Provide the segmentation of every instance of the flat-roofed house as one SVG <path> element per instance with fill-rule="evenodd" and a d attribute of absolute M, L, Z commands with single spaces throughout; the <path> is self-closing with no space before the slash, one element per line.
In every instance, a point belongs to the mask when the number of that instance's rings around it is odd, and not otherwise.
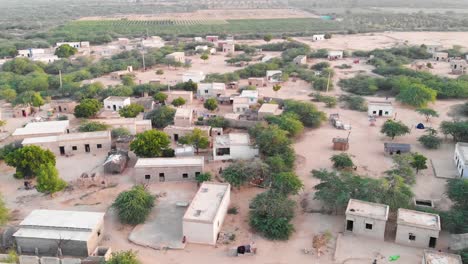
<path fill-rule="evenodd" d="M 258 103 L 259 94 L 258 90 L 243 90 L 239 96 L 240 97 L 244 98 L 248 98 L 248 101 L 249 105 L 254 105 Z"/>
<path fill-rule="evenodd" d="M 118 111 L 124 107 L 129 105 L 131 104 L 131 100 L 130 97 L 112 96 L 110 96 L 103 100 L 104 106 L 104 110 L 113 111 Z"/>
<path fill-rule="evenodd" d="M 427 52 L 432 53 L 438 52 L 439 51 L 443 49 L 443 46 L 440 44 L 425 44 Z"/>
<path fill-rule="evenodd" d="M 275 116 L 280 115 L 283 111 L 280 109 L 278 104 L 273 104 L 265 103 L 259 108 L 258 113 L 258 118 L 259 120 L 263 120 L 266 116 L 271 115 Z"/>
<path fill-rule="evenodd" d="M 235 159 L 246 160 L 251 159 L 259 155 L 259 150 L 251 145 L 250 137 L 248 133 L 231 133 L 229 134 L 223 135 L 215 137 L 214 141 L 213 152 L 213 159 L 216 160 L 237 160 Z"/>
<path fill-rule="evenodd" d="M 233 112 L 237 114 L 242 114 L 251 108 L 250 107 L 249 99 L 250 98 L 237 96 L 233 98 Z"/>
<path fill-rule="evenodd" d="M 205 39 L 208 43 L 209 42 L 215 43 L 219 41 L 219 36 L 206 36 Z"/>
<path fill-rule="evenodd" d="M 456 145 L 454 155 L 454 160 L 460 177 L 464 178 L 468 178 L 468 143 L 458 142 Z"/>
<path fill-rule="evenodd" d="M 205 75 L 202 71 L 188 71 L 182 74 L 182 81 L 185 82 L 191 81 L 197 83 L 199 83 L 204 80 L 206 76 Z"/>
<path fill-rule="evenodd" d="M 384 145 L 384 152 L 385 152 L 391 155 L 396 154 L 409 153 L 411 150 L 411 145 L 409 144 L 401 143 L 385 142 Z"/>
<path fill-rule="evenodd" d="M 438 61 L 447 61 L 449 56 L 450 55 L 446 52 L 437 52 L 433 53 L 433 57 L 432 55 L 433 60 Z"/>
<path fill-rule="evenodd" d="M 51 106 L 56 112 L 61 113 L 73 114 L 75 107 L 79 104 L 75 101 L 70 99 L 61 99 L 59 100 L 52 100 L 50 104 Z"/>
<path fill-rule="evenodd" d="M 146 39 L 143 39 L 141 43 L 143 47 L 150 48 L 160 48 L 165 46 L 164 42 L 161 37 L 157 36 L 152 36 Z"/>
<path fill-rule="evenodd" d="M 281 82 L 282 80 L 282 71 L 278 70 L 269 70 L 267 71 L 266 72 L 266 78 L 268 82 L 273 83 Z"/>
<path fill-rule="evenodd" d="M 427 248 L 436 248 L 437 242 L 441 228 L 439 215 L 407 209 L 400 208 L 398 209 L 397 224 L 397 228 L 395 242 L 403 245 Z"/>
<path fill-rule="evenodd" d="M 230 185 L 226 183 L 203 182 L 195 196 L 186 211 L 183 218 L 183 235 L 188 243 L 193 243 L 215 245 L 217 241 L 218 235 L 222 227 L 230 202 Z"/>
<path fill-rule="evenodd" d="M 139 120 L 135 118 L 111 118 L 107 119 L 93 119 L 89 121 L 97 122 L 105 124 L 109 126 L 113 129 L 118 128 L 123 128 L 127 129 L 130 133 L 131 135 L 135 135 L 152 129 L 152 127 L 151 120 Z"/>
<path fill-rule="evenodd" d="M 468 64 L 467 61 L 460 59 L 456 60 L 451 60 L 450 62 L 450 66 L 453 74 L 462 74 L 466 73 L 468 68 Z"/>
<path fill-rule="evenodd" d="M 175 61 L 173 62 L 185 63 L 185 53 L 183 52 L 175 52 L 170 54 L 169 54 L 164 57 L 168 60 Z"/>
<path fill-rule="evenodd" d="M 205 136 L 210 136 L 211 128 L 210 126 L 181 126 L 169 125 L 164 128 L 163 131 L 170 136 L 171 139 L 177 142 L 178 141 L 180 137 L 186 136 L 187 134 L 192 133 L 195 129 L 199 129 L 207 135 Z"/>
<path fill-rule="evenodd" d="M 165 91 L 167 92 L 163 92 L 168 95 L 167 99 L 166 100 L 167 102 L 171 102 L 175 99 L 179 98 L 179 97 L 184 99 L 185 100 L 187 104 L 191 104 L 193 100 L 193 92 L 191 91 Z"/>
<path fill-rule="evenodd" d="M 28 123 L 25 127 L 16 129 L 12 135 L 16 139 L 22 139 L 30 137 L 52 136 L 64 134 L 69 133 L 69 120 L 62 120 L 60 121 L 54 121 L 36 122 L 32 122 Z"/>
<path fill-rule="evenodd" d="M 174 118 L 174 125 L 177 126 L 191 126 L 192 124 L 193 117 L 193 113 L 192 109 L 188 108 L 177 108 L 176 111 Z"/>
<path fill-rule="evenodd" d="M 235 44 L 233 43 L 224 43 L 222 47 L 222 51 L 225 53 L 234 53 L 235 51 Z"/>
<path fill-rule="evenodd" d="M 307 56 L 303 55 L 299 55 L 293 59 L 293 63 L 296 65 L 302 65 L 307 64 Z"/>
<path fill-rule="evenodd" d="M 393 116 L 393 106 L 391 102 L 387 101 L 372 101 L 368 102 L 368 115 L 371 116 L 378 116 L 389 117 Z"/>
<path fill-rule="evenodd" d="M 325 40 L 325 35 L 323 34 L 316 34 L 318 35 L 313 35 L 312 38 L 313 41 L 318 41 Z"/>
<path fill-rule="evenodd" d="M 34 210 L 20 223 L 19 228 L 13 235 L 14 236 L 19 254 L 34 254 L 56 256 L 59 251 L 59 246 L 63 255 L 84 257 L 91 255 L 103 237 L 104 225 L 104 213 L 98 212 L 72 211 L 50 210 L 39 209 L 41 210 Z"/>
<path fill-rule="evenodd" d="M 248 78 L 248 84 L 252 86 L 259 87 L 267 86 L 266 85 L 266 83 L 264 78 L 260 78 L 250 77 L 252 78 Z"/>
<path fill-rule="evenodd" d="M 22 145 L 35 145 L 50 150 L 56 155 L 66 155 L 82 153 L 95 153 L 99 151 L 103 151 L 108 152 L 111 148 L 111 136 L 110 131 L 97 131 L 93 132 L 72 133 L 54 136 L 40 137 L 26 138 L 22 141 Z"/>
<path fill-rule="evenodd" d="M 350 199 L 346 211 L 346 224 L 345 229 L 347 232 L 351 232 L 355 234 L 369 237 L 381 240 L 383 241 L 384 239 L 385 230 L 389 212 L 389 206 L 387 205 L 368 202 L 362 201 L 360 200 Z"/>
<path fill-rule="evenodd" d="M 171 158 L 139 158 L 135 164 L 134 173 L 135 182 L 142 183 L 160 182 L 169 181 L 176 181 L 195 180 L 196 176 L 204 172 L 204 157 L 175 157 Z"/>
<path fill-rule="evenodd" d="M 197 93 L 197 97 L 206 99 L 209 98 L 215 98 L 224 95 L 226 92 L 226 85 L 223 83 L 199 83 L 198 86 Z"/>
<path fill-rule="evenodd" d="M 344 52 L 342 51 L 335 51 L 331 50 L 333 51 L 328 51 L 328 58 L 329 60 L 333 60 L 342 59 L 343 57 Z"/>
<path fill-rule="evenodd" d="M 453 254 L 431 250 L 424 250 L 423 254 L 422 263 L 423 264 L 463 264 L 462 259 L 460 255 Z"/>

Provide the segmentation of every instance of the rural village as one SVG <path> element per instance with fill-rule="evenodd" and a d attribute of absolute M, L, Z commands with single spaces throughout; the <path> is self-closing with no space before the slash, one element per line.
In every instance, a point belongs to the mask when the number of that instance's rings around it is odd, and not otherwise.
<path fill-rule="evenodd" d="M 42 264 L 115 263 L 373 263 L 463 264 L 468 252 L 468 32 L 384 32 L 353 34 L 336 34 L 323 31 L 307 36 L 281 38 L 266 34 L 259 39 L 237 39 L 235 34 L 201 35 L 168 39 L 159 36 L 121 37 L 104 44 L 94 44 L 90 41 L 58 42 L 52 48 L 30 48 L 17 51 L 17 55 L 0 59 L 0 239 L 0 263 Z M 45 84 L 57 86 L 54 94 L 43 93 Z M 118 257 L 137 258 L 140 262 L 111 261 Z"/>

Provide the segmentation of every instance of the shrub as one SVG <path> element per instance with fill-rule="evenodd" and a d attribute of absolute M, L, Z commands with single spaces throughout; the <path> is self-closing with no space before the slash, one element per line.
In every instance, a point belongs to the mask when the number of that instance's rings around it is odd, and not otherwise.
<path fill-rule="evenodd" d="M 174 105 L 176 107 L 184 105 L 186 102 L 186 100 L 180 97 L 177 98 L 172 101 L 172 105 Z"/>
<path fill-rule="evenodd" d="M 94 99 L 83 99 L 80 103 L 80 104 L 75 107 L 74 114 L 77 118 L 89 118 L 96 115 L 99 110 L 101 109 L 102 105 L 98 100 Z"/>
<path fill-rule="evenodd" d="M 224 117 L 211 117 L 206 121 L 207 125 L 212 127 L 223 128 L 223 129 L 228 127 L 229 123 Z"/>
<path fill-rule="evenodd" d="M 126 251 L 114 252 L 111 254 L 111 258 L 107 261 L 105 261 L 105 264 L 141 264 L 141 263 L 137 258 L 137 252 L 130 250 Z"/>
<path fill-rule="evenodd" d="M 175 117 L 176 110 L 171 107 L 166 106 L 162 106 L 149 112 L 145 117 L 145 119 L 149 119 L 152 121 L 152 125 L 157 128 L 163 128 L 173 123 L 174 115 Z"/>
<path fill-rule="evenodd" d="M 227 212 L 229 214 L 237 215 L 238 213 L 238 208 L 239 207 L 233 206 L 229 208 Z"/>
<path fill-rule="evenodd" d="M 116 128 L 111 130 L 111 134 L 112 138 L 117 138 L 125 136 L 130 136 L 131 134 L 129 130 L 125 128 L 121 127 L 122 128 Z"/>
<path fill-rule="evenodd" d="M 217 100 L 213 98 L 208 98 L 210 99 L 205 100 L 204 105 L 205 108 L 211 111 L 213 111 L 217 109 L 218 105 Z"/>
<path fill-rule="evenodd" d="M 160 69 L 158 69 L 155 73 L 158 75 L 163 75 L 164 74 L 164 70 Z"/>
<path fill-rule="evenodd" d="M 354 166 L 354 164 L 350 156 L 346 153 L 340 153 L 342 154 L 337 154 L 332 156 L 330 159 L 333 163 L 333 167 L 339 169 L 346 169 L 353 168 Z"/>
<path fill-rule="evenodd" d="M 201 183 L 206 181 L 210 181 L 212 177 L 210 173 L 208 172 L 205 173 L 197 174 L 195 178 L 198 183 Z"/>
<path fill-rule="evenodd" d="M 273 191 L 278 192 L 284 195 L 288 195 L 291 194 L 295 195 L 299 193 L 299 191 L 303 188 L 303 184 L 299 178 L 295 173 L 291 172 L 280 172 L 274 174 L 271 187 Z"/>
<path fill-rule="evenodd" d="M 120 117 L 121 116 L 127 118 L 133 118 L 137 116 L 141 113 L 144 112 L 144 108 L 143 106 L 138 104 L 133 103 L 131 104 L 126 106 L 119 110 Z"/>
<path fill-rule="evenodd" d="M 284 105 L 285 103 L 285 112 L 290 112 L 294 113 L 298 115 L 300 121 L 307 127 L 319 127 L 322 122 L 326 120 L 326 116 L 324 112 L 318 111 L 314 105 L 310 103 L 302 102 L 291 100 L 285 100 Z"/>
<path fill-rule="evenodd" d="M 78 131 L 81 132 L 88 132 L 101 131 L 105 131 L 110 127 L 107 125 L 99 122 L 95 122 L 91 121 L 83 124 L 78 127 Z"/>
<path fill-rule="evenodd" d="M 364 98 L 360 96 L 348 95 L 341 95 L 339 99 L 339 100 L 344 102 L 345 104 L 345 108 L 358 111 L 365 112 L 368 110 L 367 103 L 367 102 Z"/>
<path fill-rule="evenodd" d="M 155 197 L 148 192 L 143 186 L 134 186 L 131 190 L 120 193 L 113 204 L 117 211 L 120 222 L 126 224 L 135 225 L 143 223 L 146 219 L 154 205 Z"/>
<path fill-rule="evenodd" d="M 437 149 L 440 147 L 442 140 L 438 137 L 434 135 L 424 135 L 420 137 L 419 136 L 418 140 L 425 148 L 430 149 Z"/>
<path fill-rule="evenodd" d="M 316 64 L 315 64 L 311 66 L 311 69 L 315 70 L 320 71 L 324 69 L 332 67 L 330 66 L 332 65 L 328 62 L 321 62 Z"/>
<path fill-rule="evenodd" d="M 131 141 L 130 148 L 137 156 L 146 158 L 155 157 L 159 157 L 163 156 L 164 150 L 169 148 L 171 142 L 168 135 L 162 131 L 154 130 L 149 130 L 142 133 L 136 135 L 135 140 Z"/>

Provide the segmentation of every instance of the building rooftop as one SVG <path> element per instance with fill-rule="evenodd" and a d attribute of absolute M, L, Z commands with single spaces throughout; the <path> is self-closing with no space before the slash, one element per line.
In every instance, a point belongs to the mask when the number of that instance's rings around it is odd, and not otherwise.
<path fill-rule="evenodd" d="M 423 212 L 406 209 L 400 208 L 398 210 L 397 225 L 407 225 L 422 228 L 437 230 L 441 230 L 440 224 L 440 220 L 439 215 Z"/>
<path fill-rule="evenodd" d="M 423 264 L 462 264 L 462 260 L 460 255 L 452 254 L 443 252 L 439 252 L 432 250 L 425 250 L 423 254 L 424 258 Z"/>
<path fill-rule="evenodd" d="M 276 74 L 280 74 L 283 72 L 279 70 L 267 70 L 266 72 L 266 76 L 271 76 Z"/>
<path fill-rule="evenodd" d="M 388 217 L 389 211 L 389 206 L 387 205 L 375 203 L 368 202 L 354 199 L 350 199 L 346 211 L 346 215 L 352 215 L 381 220 L 387 221 Z"/>
<path fill-rule="evenodd" d="M 167 91 L 163 92 L 165 93 L 173 95 L 191 95 L 194 93 L 191 91 L 184 91 L 174 90 L 172 91 Z"/>
<path fill-rule="evenodd" d="M 42 228 L 38 229 L 32 228 L 21 228 L 12 235 L 15 237 L 30 238 L 53 239 L 58 239 L 76 241 L 88 241 L 88 238 L 92 235 L 91 231 L 77 231 L 59 230 L 52 228 Z"/>
<path fill-rule="evenodd" d="M 95 132 L 90 132 L 72 133 L 59 135 L 55 136 L 39 137 L 25 138 L 22 142 L 23 146 L 24 145 L 43 143 L 56 142 L 73 141 L 89 139 L 94 139 L 109 138 L 110 141 L 110 131 L 97 131 Z"/>
<path fill-rule="evenodd" d="M 207 222 L 212 223 L 220 208 L 221 203 L 228 192 L 231 186 L 227 183 L 203 182 L 184 215 L 183 220 L 186 221 L 194 221 Z"/>
<path fill-rule="evenodd" d="M 205 74 L 201 71 L 186 71 L 188 72 L 184 72 L 183 75 L 186 76 L 202 76 Z"/>
<path fill-rule="evenodd" d="M 392 106 L 392 103 L 389 101 L 370 101 L 369 100 L 368 105 L 379 105 L 388 106 Z"/>
<path fill-rule="evenodd" d="M 36 135 L 46 134 L 50 134 L 57 133 L 55 134 L 65 133 L 67 129 L 69 126 L 69 122 L 68 120 L 65 120 L 61 121 L 54 121 L 38 122 L 34 122 L 28 123 L 25 127 L 16 129 L 14 133 L 11 135 L 15 136 Z"/>
<path fill-rule="evenodd" d="M 461 142 L 457 142 L 459 143 L 456 143 L 456 149 L 460 154 L 461 157 L 464 164 L 468 164 L 468 143 Z"/>
<path fill-rule="evenodd" d="M 332 50 L 328 51 L 328 54 L 331 55 L 339 54 L 343 54 L 343 51 L 341 50 Z"/>
<path fill-rule="evenodd" d="M 276 113 L 279 109 L 279 105 L 275 104 L 264 103 L 259 109 L 258 112 L 261 113 L 272 113 L 272 114 Z"/>
<path fill-rule="evenodd" d="M 186 54 L 183 52 L 174 52 L 172 53 L 171 53 L 167 55 L 166 56 L 166 57 L 179 56 L 183 56 Z"/>
<path fill-rule="evenodd" d="M 240 97 L 252 97 L 257 98 L 259 96 L 259 92 L 256 90 L 243 90 L 241 93 Z"/>
<path fill-rule="evenodd" d="M 81 229 L 87 231 L 93 230 L 104 218 L 104 213 L 98 212 L 75 211 L 55 210 L 37 209 L 39 210 L 34 210 L 20 223 L 20 227 L 29 229 L 40 228 L 48 228 L 77 229 Z"/>
<path fill-rule="evenodd" d="M 164 131 L 177 130 L 188 131 L 192 131 L 196 128 L 197 128 L 208 133 L 210 131 L 211 127 L 209 126 L 182 126 L 168 125 L 163 129 Z M 151 121 L 150 119 L 149 121 Z"/>
<path fill-rule="evenodd" d="M 105 99 L 103 100 L 106 101 L 114 101 L 123 102 L 127 100 L 130 100 L 130 97 L 126 97 L 114 96 L 110 96 Z M 124 72 L 127 72 L 125 69 Z"/>
<path fill-rule="evenodd" d="M 192 109 L 188 108 L 178 108 L 176 109 L 175 118 L 190 118 L 192 114 Z"/>
<path fill-rule="evenodd" d="M 215 139 L 215 146 L 224 146 L 243 145 L 250 145 L 250 137 L 248 133 L 231 133 L 225 135 L 217 136 Z"/>
<path fill-rule="evenodd" d="M 249 104 L 249 98 L 247 97 L 243 97 L 237 96 L 233 98 L 233 104 Z"/>
<path fill-rule="evenodd" d="M 136 119 L 134 118 L 104 118 L 100 119 L 92 119 L 88 121 L 93 122 L 97 122 L 108 125 L 129 125 L 134 124 Z"/>
<path fill-rule="evenodd" d="M 224 83 L 201 83 L 199 84 L 198 85 L 198 89 L 201 90 L 209 89 L 216 90 L 225 90 L 226 88 Z"/>
<path fill-rule="evenodd" d="M 135 164 L 135 168 L 140 168 L 151 167 L 149 168 L 158 167 L 170 167 L 197 166 L 203 166 L 204 164 L 204 157 L 174 157 L 172 158 L 139 158 Z"/>

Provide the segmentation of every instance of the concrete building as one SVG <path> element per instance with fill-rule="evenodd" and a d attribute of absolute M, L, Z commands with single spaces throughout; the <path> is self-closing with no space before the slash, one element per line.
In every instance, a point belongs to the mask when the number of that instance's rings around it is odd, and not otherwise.
<path fill-rule="evenodd" d="M 188 243 L 197 243 L 202 244 L 215 245 L 217 241 L 218 235 L 222 227 L 230 202 L 230 185 L 226 183 L 203 182 L 197 193 L 193 199 L 183 217 L 183 233 L 184 237 Z"/>
<path fill-rule="evenodd" d="M 468 68 L 468 64 L 467 61 L 460 59 L 456 60 L 451 60 L 450 62 L 450 66 L 453 74 L 464 74 L 466 73 Z"/>
<path fill-rule="evenodd" d="M 266 86 L 266 83 L 264 78 L 258 78 L 250 77 L 252 78 L 248 78 L 248 84 L 252 86 L 258 87 L 262 87 Z"/>
<path fill-rule="evenodd" d="M 124 107 L 129 105 L 131 104 L 131 100 L 130 97 L 110 96 L 103 100 L 104 106 L 104 110 L 111 111 L 118 111 Z"/>
<path fill-rule="evenodd" d="M 53 63 L 53 62 L 61 59 L 57 56 L 52 54 L 42 54 L 40 55 L 35 55 L 29 59 L 33 60 L 31 61 L 35 61 L 44 63 L 48 64 L 49 63 Z"/>
<path fill-rule="evenodd" d="M 264 116 L 272 115 L 276 116 L 281 114 L 283 111 L 280 109 L 278 104 L 274 104 L 264 103 L 260 108 L 258 111 L 258 119 L 260 120 L 262 120 L 266 117 Z"/>
<path fill-rule="evenodd" d="M 206 99 L 209 98 L 215 98 L 226 94 L 226 85 L 223 83 L 199 83 L 198 86 L 197 93 L 197 97 Z"/>
<path fill-rule="evenodd" d="M 432 55 L 433 60 L 438 61 L 447 61 L 448 59 L 448 53 L 446 52 L 437 52 L 433 53 L 433 57 Z"/>
<path fill-rule="evenodd" d="M 54 136 L 26 138 L 22 141 L 22 145 L 35 145 L 52 151 L 56 156 L 61 155 L 69 155 L 83 153 L 95 153 L 101 151 L 108 152 L 111 148 L 111 136 L 110 131 L 97 131 L 95 132 L 91 132 L 73 133 Z"/>
<path fill-rule="evenodd" d="M 237 96 L 233 98 L 233 112 L 237 114 L 242 114 L 246 112 L 250 109 L 249 99 L 250 98 Z"/>
<path fill-rule="evenodd" d="M 385 142 L 384 145 L 384 152 L 390 154 L 390 155 L 397 154 L 407 153 L 411 152 L 411 146 L 410 144 L 398 143 L 389 142 Z"/>
<path fill-rule="evenodd" d="M 439 215 L 417 211 L 402 208 L 398 209 L 396 238 L 395 242 L 403 245 L 427 248 L 428 247 L 435 248 L 437 244 L 437 240 L 441 229 Z"/>
<path fill-rule="evenodd" d="M 146 183 L 157 182 L 172 181 L 195 180 L 196 175 L 198 175 L 204 172 L 204 157 L 175 157 L 173 158 L 139 158 L 135 164 L 134 173 L 135 181 L 139 183 Z"/>
<path fill-rule="evenodd" d="M 141 43 L 143 47 L 148 48 L 160 48 L 165 46 L 164 42 L 161 37 L 157 36 L 152 36 L 146 39 L 143 39 Z"/>
<path fill-rule="evenodd" d="M 118 128 L 123 128 L 127 129 L 130 133 L 131 135 L 135 135 L 152 129 L 152 127 L 151 120 L 141 120 L 134 118 L 112 118 L 108 119 L 93 119 L 89 121 L 97 122 L 105 124 L 109 126 L 113 129 Z"/>
<path fill-rule="evenodd" d="M 300 55 L 298 56 L 293 59 L 293 63 L 296 65 L 302 65 L 307 64 L 307 56 L 304 55 Z"/>
<path fill-rule="evenodd" d="M 222 51 L 225 53 L 234 53 L 235 51 L 235 44 L 233 43 L 224 43 L 222 47 Z"/>
<path fill-rule="evenodd" d="M 443 46 L 440 44 L 425 44 L 427 52 L 432 53 L 434 53 L 439 51 L 443 49 Z"/>
<path fill-rule="evenodd" d="M 51 108 L 55 110 L 54 111 L 58 113 L 62 113 L 73 114 L 75 108 L 78 104 L 77 102 L 70 99 L 62 99 L 60 100 L 52 100 L 50 104 Z"/>
<path fill-rule="evenodd" d="M 18 50 L 18 55 L 15 57 L 20 58 L 31 58 L 37 55 L 42 55 L 46 53 L 44 49 L 36 49 L 32 48 L 30 49 Z"/>
<path fill-rule="evenodd" d="M 84 48 L 89 48 L 90 46 L 90 42 L 86 41 L 82 41 L 84 42 L 57 42 L 56 45 L 57 48 L 63 45 L 68 45 L 75 48 L 79 49 Z"/>
<path fill-rule="evenodd" d="M 180 97 L 184 99 L 186 102 L 186 104 L 191 104 L 193 101 L 193 92 L 191 91 L 166 91 L 168 92 L 163 92 L 168 95 L 168 98 L 166 100 L 167 102 L 171 102 L 175 99 Z"/>
<path fill-rule="evenodd" d="M 219 36 L 206 36 L 205 39 L 208 43 L 209 42 L 215 43 L 219 41 Z"/>
<path fill-rule="evenodd" d="M 193 81 L 191 82 L 199 83 L 204 80 L 206 76 L 205 75 L 202 71 L 188 71 L 184 73 L 183 72 L 182 81 L 184 82 Z"/>
<path fill-rule="evenodd" d="M 177 108 L 176 111 L 174 118 L 174 125 L 177 126 L 190 126 L 192 125 L 193 117 L 193 113 L 192 109 L 186 108 Z"/>
<path fill-rule="evenodd" d="M 325 40 L 325 35 L 323 34 L 319 34 L 317 35 L 313 35 L 312 38 L 313 41 L 318 41 Z"/>
<path fill-rule="evenodd" d="M 208 51 L 209 47 L 206 45 L 198 45 L 195 47 L 195 51 Z"/>
<path fill-rule="evenodd" d="M 273 83 L 281 82 L 282 80 L 282 71 L 278 70 L 269 70 L 267 71 L 266 72 L 266 78 L 268 82 Z"/>
<path fill-rule="evenodd" d="M 466 178 L 468 178 L 468 143 L 458 142 L 456 145 L 454 155 L 454 161 L 456 165 L 459 175 L 459 177 Z"/>
<path fill-rule="evenodd" d="M 139 105 L 143 107 L 145 112 L 147 112 L 153 110 L 156 104 L 151 96 L 145 96 L 144 97 L 136 98 L 131 98 L 131 103 L 134 103 Z"/>
<path fill-rule="evenodd" d="M 393 115 L 393 106 L 391 102 L 387 101 L 371 101 L 369 102 L 368 103 L 368 116 L 388 117 L 392 117 Z"/>
<path fill-rule="evenodd" d="M 343 53 L 345 52 L 341 51 L 328 51 L 328 58 L 329 60 L 333 60 L 342 59 L 343 57 Z"/>
<path fill-rule="evenodd" d="M 194 37 L 194 41 L 197 42 L 203 42 L 204 41 L 202 37 Z"/>
<path fill-rule="evenodd" d="M 170 54 L 169 54 L 165 57 L 166 59 L 171 60 L 175 62 L 185 63 L 185 53 L 183 52 L 175 52 Z"/>
<path fill-rule="evenodd" d="M 21 105 L 17 105 L 13 107 L 12 108 L 12 117 L 16 117 L 14 118 L 21 117 L 25 117 L 29 116 L 32 112 L 32 108 L 30 105 L 26 105 L 20 104 Z"/>
<path fill-rule="evenodd" d="M 424 250 L 423 254 L 422 263 L 423 264 L 461 264 L 463 263 L 460 255 L 453 254 L 431 250 Z"/>
<path fill-rule="evenodd" d="M 115 71 L 115 72 L 110 73 L 111 80 L 112 79 L 117 80 L 121 80 L 122 77 L 126 75 L 132 76 L 136 76 L 135 75 L 133 72 L 133 66 L 128 65 L 126 70 Z"/>
<path fill-rule="evenodd" d="M 243 90 L 240 95 L 239 97 L 246 98 L 248 98 L 248 101 L 249 105 L 254 105 L 258 103 L 259 94 L 258 90 Z"/>
<path fill-rule="evenodd" d="M 56 256 L 60 247 L 62 255 L 85 257 L 90 256 L 102 238 L 104 229 L 104 213 L 96 212 L 65 211 L 53 210 L 34 210 L 19 224 L 19 230 L 13 235 L 16 241 L 19 254 L 35 254 Z"/>
<path fill-rule="evenodd" d="M 213 160 L 234 160 L 239 159 L 244 160 L 251 159 L 259 155 L 258 149 L 253 147 L 251 143 L 250 138 L 248 133 L 231 133 L 226 135 L 218 136 L 214 139 L 213 154 Z"/>
<path fill-rule="evenodd" d="M 64 134 L 69 133 L 69 120 L 64 120 L 62 121 L 54 121 L 38 122 L 34 122 L 28 123 L 25 127 L 16 129 L 12 135 L 16 139 L 21 139 L 30 137 L 51 136 Z"/>
<path fill-rule="evenodd" d="M 182 126 L 168 125 L 170 126 L 166 126 L 163 130 L 166 134 L 170 136 L 170 138 L 176 142 L 178 141 L 180 137 L 186 136 L 188 134 L 193 132 L 195 128 L 199 129 L 206 133 L 206 136 L 211 136 L 211 127 L 209 126 Z"/>
<path fill-rule="evenodd" d="M 388 219 L 389 211 L 389 206 L 387 205 L 367 202 L 359 200 L 350 199 L 346 211 L 346 223 L 345 228 L 346 232 L 351 232 L 355 234 L 369 237 L 384 241 L 386 223 Z"/>

